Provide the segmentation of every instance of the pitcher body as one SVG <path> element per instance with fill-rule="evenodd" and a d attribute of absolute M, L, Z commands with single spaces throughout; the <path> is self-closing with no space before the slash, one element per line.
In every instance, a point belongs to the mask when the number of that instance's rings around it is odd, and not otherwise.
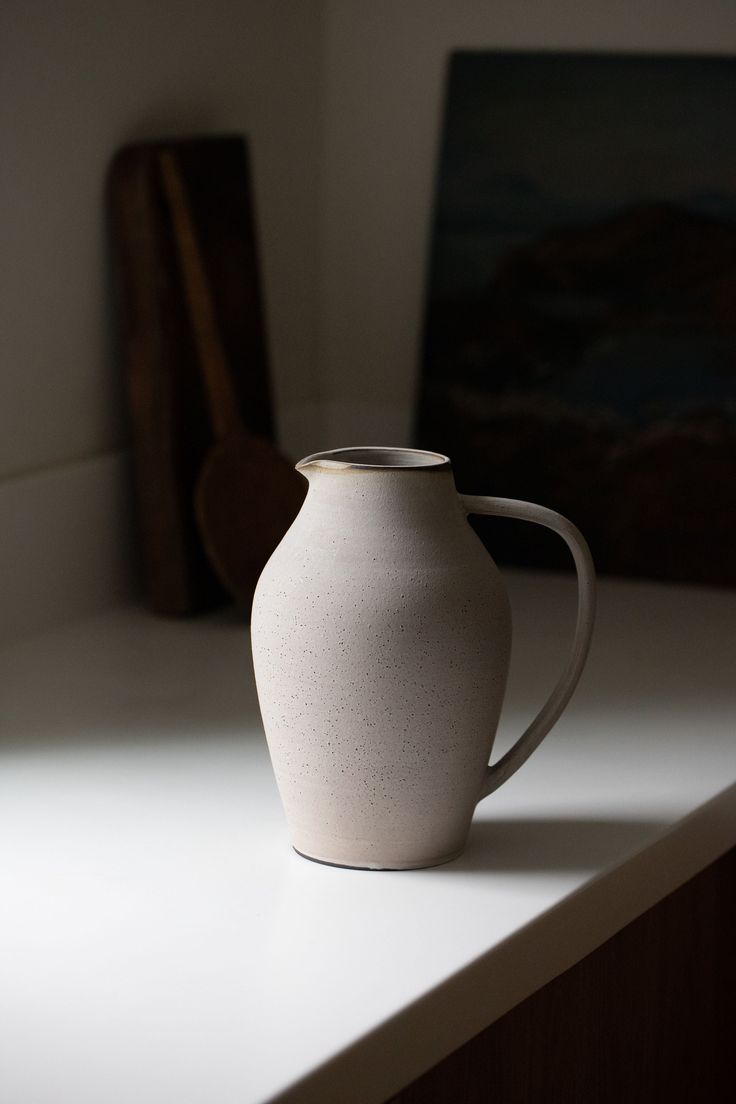
<path fill-rule="evenodd" d="M 303 508 L 262 573 L 254 598 L 251 627 L 257 688 L 269 749 L 294 848 L 309 858 L 344 866 L 399 869 L 436 865 L 457 856 L 464 845 L 475 806 L 483 793 L 509 667 L 511 625 L 508 596 L 495 564 L 469 524 L 446 456 L 413 450 L 359 448 L 314 455 L 297 465 L 310 483 Z"/>

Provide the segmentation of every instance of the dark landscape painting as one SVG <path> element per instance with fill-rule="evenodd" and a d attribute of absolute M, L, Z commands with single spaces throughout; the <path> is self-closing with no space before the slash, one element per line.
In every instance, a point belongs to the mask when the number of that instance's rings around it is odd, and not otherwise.
<path fill-rule="evenodd" d="M 736 62 L 730 58 L 516 53 L 459 53 L 451 61 L 439 171 L 423 352 L 422 385 L 416 435 L 419 443 L 450 454 L 461 491 L 535 500 L 566 513 L 588 536 L 599 571 L 736 586 Z M 565 565 L 565 547 L 520 523 L 479 523 L 477 527 L 498 560 L 532 566 Z"/>

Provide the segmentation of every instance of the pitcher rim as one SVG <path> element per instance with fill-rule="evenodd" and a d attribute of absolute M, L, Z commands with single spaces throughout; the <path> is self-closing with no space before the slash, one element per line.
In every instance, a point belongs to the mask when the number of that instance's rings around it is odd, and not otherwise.
<path fill-rule="evenodd" d="M 300 460 L 295 466 L 298 471 L 315 466 L 335 470 L 378 471 L 429 471 L 434 472 L 451 470 L 451 461 L 446 455 L 429 450 L 413 448 L 370 445 L 372 446 L 350 446 L 313 453 Z"/>

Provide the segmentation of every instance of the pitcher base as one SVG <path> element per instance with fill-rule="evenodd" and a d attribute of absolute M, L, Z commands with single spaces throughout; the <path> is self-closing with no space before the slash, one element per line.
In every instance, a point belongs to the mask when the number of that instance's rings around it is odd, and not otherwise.
<path fill-rule="evenodd" d="M 424 859 L 410 860 L 392 860 L 385 862 L 346 859 L 338 861 L 333 858 L 308 853 L 293 845 L 293 850 L 302 857 L 319 864 L 352 869 L 384 871 L 397 870 L 422 869 L 439 866 L 450 862 L 459 857 L 463 851 L 462 847 L 444 855 Z"/>

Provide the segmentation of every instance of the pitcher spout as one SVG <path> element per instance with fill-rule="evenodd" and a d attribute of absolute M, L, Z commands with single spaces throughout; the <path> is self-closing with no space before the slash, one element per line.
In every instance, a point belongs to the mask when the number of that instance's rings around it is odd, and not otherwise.
<path fill-rule="evenodd" d="M 347 468 L 351 465 L 343 461 L 330 459 L 330 454 L 326 452 L 324 453 L 314 453 L 302 459 L 295 464 L 295 469 L 306 476 L 307 476 L 310 470 L 318 467 L 337 468 Z"/>

